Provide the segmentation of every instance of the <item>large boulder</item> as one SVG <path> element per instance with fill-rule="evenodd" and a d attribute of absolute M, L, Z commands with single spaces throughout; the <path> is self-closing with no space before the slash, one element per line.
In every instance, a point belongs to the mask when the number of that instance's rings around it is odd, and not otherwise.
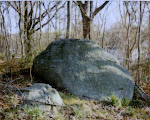
<path fill-rule="evenodd" d="M 80 97 L 83 97 L 95 99 L 100 99 L 111 96 L 112 94 L 117 97 L 124 99 L 122 98 L 132 99 L 133 95 L 134 83 L 127 69 L 123 68 L 119 63 L 117 59 L 110 54 L 105 51 L 95 43 L 90 40 L 86 39 L 58 39 L 60 40 L 53 41 L 47 48 L 47 49 L 37 56 L 34 61 L 33 66 L 33 74 L 36 76 L 40 77 L 43 81 L 44 82 L 48 83 L 53 86 L 60 88 L 64 88 L 66 89 L 73 94 L 74 94 Z"/>

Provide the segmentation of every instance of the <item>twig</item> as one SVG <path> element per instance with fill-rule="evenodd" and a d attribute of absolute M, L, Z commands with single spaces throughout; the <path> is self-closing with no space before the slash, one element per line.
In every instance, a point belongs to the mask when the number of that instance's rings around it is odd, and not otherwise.
<path fill-rule="evenodd" d="M 20 80 L 22 78 L 16 78 L 18 79 L 11 80 L 11 81 L 6 83 L 5 86 L 6 87 L 10 84 L 11 84 L 17 80 Z"/>
<path fill-rule="evenodd" d="M 19 88 L 12 86 L 14 87 L 10 87 L 6 86 L 6 89 L 7 87 L 10 93 L 10 90 L 13 91 L 17 90 L 18 91 L 22 94 L 23 94 L 19 89 Z M 13 93 L 12 91 L 11 93 Z"/>
<path fill-rule="evenodd" d="M 31 83 L 33 80 L 32 71 L 31 70 L 32 68 L 30 66 L 30 73 Z"/>
<path fill-rule="evenodd" d="M 29 100 L 24 98 L 22 98 L 22 100 L 27 101 L 35 102 L 47 105 L 56 106 L 67 107 L 65 105 L 61 105 L 49 103 L 40 102 L 40 101 Z"/>

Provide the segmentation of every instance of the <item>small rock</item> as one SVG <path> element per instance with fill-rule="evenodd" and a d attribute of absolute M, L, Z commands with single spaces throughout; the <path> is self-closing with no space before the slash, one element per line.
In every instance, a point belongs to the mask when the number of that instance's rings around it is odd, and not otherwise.
<path fill-rule="evenodd" d="M 58 111 L 56 107 L 52 107 L 52 110 L 54 114 L 58 114 Z"/>
<path fill-rule="evenodd" d="M 30 105 L 38 107 L 41 110 L 46 111 L 50 111 L 51 109 L 51 105 L 65 106 L 64 105 L 63 101 L 62 99 L 57 91 L 48 84 L 38 83 L 33 84 L 31 87 L 22 88 L 17 90 L 16 94 L 23 98 L 24 104 L 25 106 Z"/>
<path fill-rule="evenodd" d="M 99 113 L 99 117 L 101 118 L 105 118 L 105 115 L 101 113 Z"/>

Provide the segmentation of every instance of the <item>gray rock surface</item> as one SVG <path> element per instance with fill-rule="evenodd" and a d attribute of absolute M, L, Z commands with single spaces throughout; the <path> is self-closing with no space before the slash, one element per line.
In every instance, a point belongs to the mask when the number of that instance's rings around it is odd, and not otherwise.
<path fill-rule="evenodd" d="M 117 59 L 110 54 L 105 51 L 95 43 L 90 40 L 86 39 L 60 39 L 53 42 L 48 46 L 46 50 L 41 53 L 35 58 L 32 71 L 34 75 L 39 77 L 42 78 L 43 82 L 49 83 L 50 85 L 61 88 L 65 88 L 66 89 L 72 93 L 81 97 L 96 99 L 101 99 L 104 97 L 106 98 L 113 94 L 115 96 L 124 99 L 122 98 L 132 99 L 133 95 L 134 83 L 127 69 L 126 69 L 119 65 L 119 63 Z"/>
<path fill-rule="evenodd" d="M 58 92 L 48 84 L 38 83 L 33 84 L 31 87 L 22 88 L 17 90 L 16 94 L 22 97 L 24 101 L 24 105 L 33 105 L 37 107 L 41 110 L 48 111 L 50 111 L 51 107 L 51 105 L 65 106 L 64 105 L 63 100 L 61 98 Z"/>

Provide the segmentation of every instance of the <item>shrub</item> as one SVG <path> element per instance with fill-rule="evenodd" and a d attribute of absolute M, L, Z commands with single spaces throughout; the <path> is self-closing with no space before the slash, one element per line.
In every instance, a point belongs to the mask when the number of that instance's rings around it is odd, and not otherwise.
<path fill-rule="evenodd" d="M 115 107 L 118 107 L 120 104 L 120 99 L 116 97 L 113 95 L 111 95 L 109 100 L 106 100 L 106 99 L 102 101 L 103 103 L 103 104 L 107 105 L 111 105 Z"/>
<path fill-rule="evenodd" d="M 120 105 L 120 99 L 116 97 L 113 95 L 111 95 L 111 101 L 113 106 L 116 107 Z"/>
<path fill-rule="evenodd" d="M 131 101 L 125 98 L 122 100 L 121 99 L 121 103 L 122 107 L 127 107 L 129 104 L 130 102 Z"/>

